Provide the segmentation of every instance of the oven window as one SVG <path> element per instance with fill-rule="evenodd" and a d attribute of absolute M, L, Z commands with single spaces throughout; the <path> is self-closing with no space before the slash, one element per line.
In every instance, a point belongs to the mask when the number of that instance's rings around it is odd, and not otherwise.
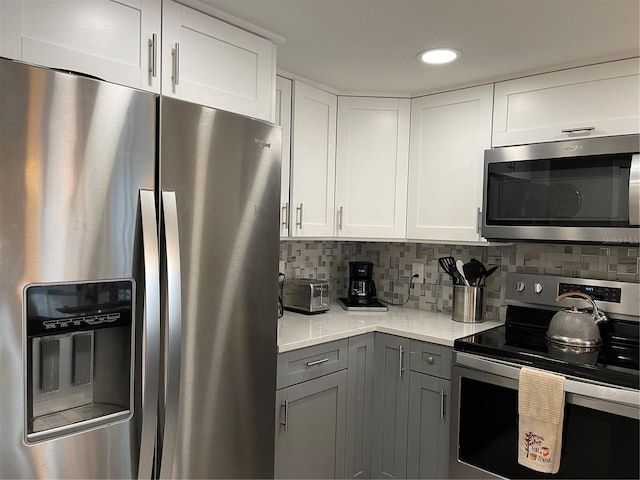
<path fill-rule="evenodd" d="M 459 443 L 458 457 L 460 461 L 507 478 L 640 478 L 639 439 L 640 422 L 637 420 L 567 403 L 565 413 L 560 469 L 556 475 L 538 473 L 518 464 L 518 417 L 517 412 L 518 392 L 512 389 L 463 377 L 460 382 Z"/>
<path fill-rule="evenodd" d="M 561 226 L 620 227 L 629 227 L 629 180 L 632 154 L 617 154 L 552 159 L 489 163 L 487 174 L 487 225 Z"/>

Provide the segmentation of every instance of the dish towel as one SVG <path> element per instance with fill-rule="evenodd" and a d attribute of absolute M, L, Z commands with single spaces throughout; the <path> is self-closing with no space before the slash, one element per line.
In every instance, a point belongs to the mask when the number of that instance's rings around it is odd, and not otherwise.
<path fill-rule="evenodd" d="M 518 463 L 536 471 L 546 473 L 558 473 L 560 463 L 565 396 L 565 378 L 561 376 L 542 371 L 524 367 L 520 370 L 519 381 L 519 408 Z"/>

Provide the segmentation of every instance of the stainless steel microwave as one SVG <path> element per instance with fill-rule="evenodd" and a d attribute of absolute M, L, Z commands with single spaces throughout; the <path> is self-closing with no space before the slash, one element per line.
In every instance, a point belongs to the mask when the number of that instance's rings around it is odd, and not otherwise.
<path fill-rule="evenodd" d="M 484 189 L 482 235 L 489 240 L 514 241 L 536 241 L 613 244 L 640 244 L 640 135 L 625 135 L 496 148 L 484 151 Z"/>

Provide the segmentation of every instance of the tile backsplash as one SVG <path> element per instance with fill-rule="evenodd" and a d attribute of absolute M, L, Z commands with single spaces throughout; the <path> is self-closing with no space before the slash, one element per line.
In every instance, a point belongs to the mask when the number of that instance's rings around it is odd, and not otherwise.
<path fill-rule="evenodd" d="M 499 265 L 498 271 L 486 281 L 486 317 L 500 319 L 506 310 L 504 289 L 507 272 L 517 272 L 633 282 L 640 282 L 640 260 L 638 247 L 576 245 L 529 243 L 483 246 L 447 245 L 443 244 L 284 240 L 280 244 L 280 261 L 286 262 L 284 274 L 288 278 L 311 278 L 327 280 L 330 284 L 333 298 L 345 296 L 349 277 L 348 261 L 370 261 L 374 263 L 374 276 L 379 298 L 392 303 L 403 303 L 409 293 L 408 307 L 451 313 L 453 290 L 452 282 L 439 266 L 438 257 L 450 256 L 468 262 L 472 257 L 482 261 L 487 267 Z M 412 265 L 416 262 L 423 263 L 425 267 L 425 284 L 414 284 L 409 290 Z"/>

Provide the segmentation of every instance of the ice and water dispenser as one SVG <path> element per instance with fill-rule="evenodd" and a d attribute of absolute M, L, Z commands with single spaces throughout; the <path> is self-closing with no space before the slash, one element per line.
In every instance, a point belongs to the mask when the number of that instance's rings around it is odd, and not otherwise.
<path fill-rule="evenodd" d="M 132 279 L 111 281 L 67 284 L 40 284 L 27 286 L 24 291 L 26 330 L 26 442 L 35 442 L 73 433 L 130 417 L 132 411 L 133 367 L 133 321 L 135 292 Z"/>

